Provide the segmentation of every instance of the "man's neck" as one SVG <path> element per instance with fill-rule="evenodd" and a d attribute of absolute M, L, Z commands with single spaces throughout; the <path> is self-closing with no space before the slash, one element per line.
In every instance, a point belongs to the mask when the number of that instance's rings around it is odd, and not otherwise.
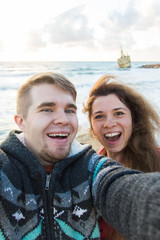
<path fill-rule="evenodd" d="M 53 169 L 54 166 L 52 165 L 43 165 L 44 168 L 49 175 Z"/>

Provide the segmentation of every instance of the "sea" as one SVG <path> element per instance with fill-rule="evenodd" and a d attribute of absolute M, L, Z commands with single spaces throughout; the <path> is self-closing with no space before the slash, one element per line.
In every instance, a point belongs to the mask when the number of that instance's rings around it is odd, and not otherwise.
<path fill-rule="evenodd" d="M 19 87 L 29 78 L 33 75 L 42 72 L 46 72 L 50 71 L 60 73 L 66 76 L 75 86 L 77 90 L 77 105 L 78 109 L 77 113 L 78 117 L 79 125 L 81 129 L 89 129 L 89 124 L 88 119 L 86 114 L 82 113 L 83 106 L 86 102 L 89 92 L 94 83 L 102 76 L 105 74 L 112 74 L 116 76 L 123 82 L 127 84 L 136 89 L 140 93 L 144 95 L 153 106 L 160 115 L 160 69 L 146 68 L 142 68 L 141 65 L 152 64 L 156 64 L 156 62 L 132 62 L 131 68 L 125 69 L 120 69 L 116 62 L 53 62 L 0 62 L 0 141 L 4 139 L 10 131 L 12 129 L 18 129 L 14 121 L 14 116 L 16 109 L 16 94 Z"/>

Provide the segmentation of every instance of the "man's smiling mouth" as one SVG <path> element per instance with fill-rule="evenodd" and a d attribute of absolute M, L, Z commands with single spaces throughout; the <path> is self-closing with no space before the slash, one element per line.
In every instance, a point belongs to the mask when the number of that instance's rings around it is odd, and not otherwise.
<path fill-rule="evenodd" d="M 64 139 L 68 137 L 69 135 L 70 134 L 62 133 L 56 133 L 52 134 L 48 134 L 48 135 L 50 138 L 59 139 Z"/>

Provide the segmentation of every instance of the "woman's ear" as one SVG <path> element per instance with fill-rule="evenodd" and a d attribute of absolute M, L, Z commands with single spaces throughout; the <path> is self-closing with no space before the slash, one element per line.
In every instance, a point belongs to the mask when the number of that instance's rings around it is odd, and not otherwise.
<path fill-rule="evenodd" d="M 23 131 L 25 127 L 24 123 L 24 119 L 23 119 L 22 115 L 18 114 L 14 116 L 14 120 L 15 122 L 18 126 L 21 131 Z"/>

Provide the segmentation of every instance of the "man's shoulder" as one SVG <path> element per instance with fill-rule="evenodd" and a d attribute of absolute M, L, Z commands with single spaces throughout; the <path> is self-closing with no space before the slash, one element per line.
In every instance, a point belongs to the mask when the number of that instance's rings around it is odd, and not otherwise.
<path fill-rule="evenodd" d="M 5 159 L 7 156 L 5 152 L 1 149 L 0 150 L 0 159 Z"/>
<path fill-rule="evenodd" d="M 5 166 L 8 161 L 9 163 L 9 159 L 6 153 L 1 149 L 0 150 L 0 167 L 1 169 L 4 164 Z"/>
<path fill-rule="evenodd" d="M 9 158 L 15 154 L 12 154 L 21 150 L 19 149 L 21 149 L 23 145 L 20 141 L 16 135 L 20 133 L 18 130 L 12 130 L 5 139 L 0 142 L 0 161 L 4 160 L 4 158 L 6 162 L 6 158 Z"/>
<path fill-rule="evenodd" d="M 5 139 L 3 139 L 0 143 L 0 149 L 3 149 L 4 151 L 4 147 L 8 146 L 11 147 L 15 144 L 16 144 L 20 143 L 20 139 L 18 139 L 18 136 L 21 135 L 22 132 L 18 130 L 14 130 L 10 131 L 8 135 L 7 135 Z"/>

